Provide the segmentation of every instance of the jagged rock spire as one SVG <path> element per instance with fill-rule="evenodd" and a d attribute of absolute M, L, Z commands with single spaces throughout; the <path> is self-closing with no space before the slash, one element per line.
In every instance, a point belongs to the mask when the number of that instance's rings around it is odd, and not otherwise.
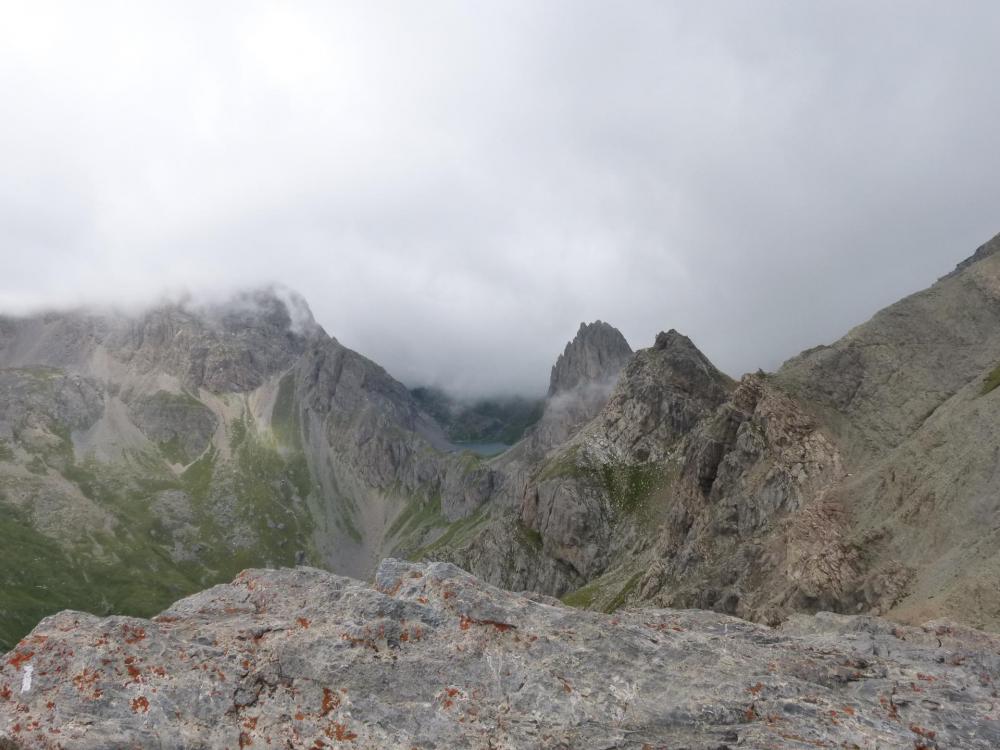
<path fill-rule="evenodd" d="M 590 324 L 582 323 L 575 337 L 566 347 L 553 366 L 550 379 L 549 396 L 570 390 L 583 383 L 601 382 L 614 378 L 632 355 L 632 350 L 625 338 L 616 328 L 605 322 L 598 320 Z"/>

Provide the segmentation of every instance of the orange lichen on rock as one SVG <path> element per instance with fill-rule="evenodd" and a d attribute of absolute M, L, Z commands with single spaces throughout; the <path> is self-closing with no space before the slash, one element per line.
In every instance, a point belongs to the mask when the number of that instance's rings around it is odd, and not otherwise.
<path fill-rule="evenodd" d="M 17 651 L 8 659 L 7 663 L 15 669 L 20 669 L 26 662 L 30 661 L 35 654 L 34 651 L 29 650 L 27 651 Z"/>
<path fill-rule="evenodd" d="M 333 722 L 331 726 L 326 731 L 327 736 L 328 736 L 339 741 L 348 741 L 352 742 L 357 738 L 357 734 L 348 730 L 345 724 L 337 722 Z"/>
<path fill-rule="evenodd" d="M 146 638 L 146 632 L 144 628 L 139 626 L 133 626 L 125 623 L 122 627 L 122 635 L 124 642 L 131 645 L 140 642 Z"/>
<path fill-rule="evenodd" d="M 322 702 L 321 715 L 325 716 L 340 706 L 341 701 L 338 695 L 328 688 L 323 688 L 323 697 Z"/>

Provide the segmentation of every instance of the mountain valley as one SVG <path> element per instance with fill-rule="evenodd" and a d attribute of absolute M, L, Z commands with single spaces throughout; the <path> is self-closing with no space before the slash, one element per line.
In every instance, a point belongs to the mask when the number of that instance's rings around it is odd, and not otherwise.
<path fill-rule="evenodd" d="M 1000 625 L 1000 534 L 996 377 L 1000 351 L 1000 239 L 994 239 L 934 286 L 891 306 L 835 343 L 804 352 L 773 373 L 760 372 L 735 380 L 716 369 L 688 337 L 671 330 L 637 353 L 607 322 L 584 324 L 557 360 L 546 398 L 455 403 L 435 389 L 407 389 L 376 364 L 343 346 L 315 323 L 304 300 L 285 290 L 260 290 L 211 306 L 163 305 L 139 315 L 82 310 L 0 320 L 0 501 L 9 561 L 0 590 L 0 643 L 7 650 L 43 616 L 64 607 L 150 617 L 175 599 L 232 577 L 245 567 L 308 564 L 365 579 L 386 555 L 452 561 L 493 585 L 560 597 L 575 605 L 611 611 L 626 605 L 698 607 L 777 625 L 795 611 L 873 612 L 913 623 L 941 615 L 987 629 Z M 514 446 L 491 458 L 460 450 L 460 440 L 515 440 Z"/>
<path fill-rule="evenodd" d="M 134 627 L 118 616 L 150 618 L 187 596 L 212 598 L 251 568 L 297 568 L 288 583 L 347 589 L 381 571 L 375 588 L 390 596 L 385 558 L 409 559 L 413 577 L 474 575 L 454 605 L 464 624 L 505 623 L 493 609 L 545 606 L 544 620 L 576 617 L 574 628 L 596 621 L 565 606 L 636 618 L 674 610 L 707 610 L 684 628 L 754 621 L 762 628 L 891 632 L 885 621 L 963 629 L 961 650 L 1000 626 L 1000 235 L 928 289 L 899 301 L 832 344 L 803 352 L 772 373 L 760 371 L 735 379 L 717 369 L 689 338 L 674 330 L 660 332 L 650 347 L 634 351 L 619 331 L 602 320 L 582 325 L 553 366 L 546 397 L 458 401 L 433 388 L 407 388 L 377 364 L 340 344 L 315 322 L 304 300 L 285 289 L 262 289 L 209 305 L 164 304 L 136 314 L 88 309 L 0 319 L 0 525 L 6 557 L 0 576 L 0 651 L 11 651 L 11 682 L 30 644 L 46 642 L 68 614 L 36 623 L 61 610 L 88 612 L 74 620 L 86 628 Z M 477 455 L 462 443 L 513 443 L 497 455 Z M 986 674 L 997 667 L 992 645 L 980 656 Z M 678 739 L 646 726 L 635 730 L 659 741 Z M 531 592 L 500 604 L 501 590 Z M 444 615 L 423 613 L 425 625 L 439 625 Z"/>

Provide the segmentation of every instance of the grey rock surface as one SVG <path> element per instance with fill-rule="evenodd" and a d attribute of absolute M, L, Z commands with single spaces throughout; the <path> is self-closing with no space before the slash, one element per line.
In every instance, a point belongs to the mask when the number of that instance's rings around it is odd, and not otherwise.
<path fill-rule="evenodd" d="M 582 323 L 575 337 L 566 347 L 553 366 L 550 378 L 549 395 L 551 397 L 561 392 L 571 390 L 584 383 L 599 383 L 615 378 L 625 363 L 632 356 L 632 351 L 624 337 L 616 328 L 602 321 L 596 321 L 590 324 Z"/>
<path fill-rule="evenodd" d="M 128 413 L 132 421 L 149 440 L 166 448 L 169 455 L 183 465 L 189 464 L 202 454 L 208 446 L 218 426 L 219 417 L 200 401 L 186 393 L 175 394 L 160 390 L 154 393 L 140 396 L 128 404 Z"/>
<path fill-rule="evenodd" d="M 600 424 L 595 427 L 613 453 L 603 460 L 624 460 L 634 463 L 662 460 L 680 437 L 690 432 L 698 422 L 708 416 L 724 402 L 733 386 L 731 379 L 716 368 L 689 338 L 672 329 L 658 334 L 653 347 L 639 351 L 625 367 L 611 397 L 601 413 Z"/>
<path fill-rule="evenodd" d="M 45 613 L 95 600 L 100 611 L 150 615 L 178 597 L 231 577 L 243 567 L 289 565 L 301 560 L 349 574 L 369 576 L 380 558 L 399 545 L 417 547 L 446 522 L 441 505 L 455 518 L 471 513 L 492 492 L 488 471 L 477 485 L 468 478 L 477 471 L 446 451 L 448 440 L 404 387 L 375 363 L 343 346 L 316 325 L 303 301 L 289 292 L 267 288 L 208 305 L 164 304 L 142 312 L 79 310 L 0 320 L 0 533 L 9 541 L 8 570 L 0 574 L 0 646 L 10 646 Z M 446 496 L 403 540 L 387 533 L 397 516 Z"/>
<path fill-rule="evenodd" d="M 233 581 L 185 599 L 151 620 L 63 612 L 45 620 L 6 657 L 0 667 L 0 736 L 20 749 L 205 748 L 442 748 L 689 749 L 857 747 L 989 749 L 1000 743 L 997 683 L 1000 678 L 1000 638 L 943 622 L 904 628 L 872 617 L 797 616 L 777 630 L 715 613 L 671 610 L 625 611 L 613 616 L 571 609 L 545 597 L 518 595 L 488 586 L 447 563 L 413 564 L 388 559 L 379 567 L 374 586 L 313 569 L 247 570 Z"/>
<path fill-rule="evenodd" d="M 887 308 L 831 345 L 818 347 L 791 359 L 777 373 L 747 375 L 736 386 L 676 331 L 662 334 L 652 348 L 639 351 L 626 365 L 611 396 L 593 418 L 566 431 L 565 436 L 532 453 L 528 441 L 508 452 L 521 460 L 514 481 L 502 481 L 511 509 L 492 513 L 476 534 L 435 552 L 492 582 L 533 588 L 581 606 L 606 610 L 639 605 L 705 608 L 775 624 L 795 613 L 823 610 L 884 615 L 914 624 L 942 616 L 992 630 L 1000 626 L 1000 438 L 1000 237 L 996 237 L 934 285 Z M 519 523 L 535 534 L 528 569 L 510 553 L 523 536 Z"/>

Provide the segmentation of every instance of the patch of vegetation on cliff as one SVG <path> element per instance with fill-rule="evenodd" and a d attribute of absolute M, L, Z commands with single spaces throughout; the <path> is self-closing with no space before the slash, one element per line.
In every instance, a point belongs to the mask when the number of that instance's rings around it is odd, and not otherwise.
<path fill-rule="evenodd" d="M 602 593 L 602 587 L 599 580 L 595 580 L 576 590 L 566 594 L 560 599 L 563 603 L 576 608 L 588 609 Z"/>
<path fill-rule="evenodd" d="M 405 505 L 393 521 L 386 533 L 385 538 L 392 546 L 392 555 L 409 559 L 417 559 L 424 540 L 438 530 L 447 528 L 450 522 L 442 515 L 441 494 L 434 494 L 428 498 L 407 496 L 398 487 L 394 494 L 405 499 Z"/>
<path fill-rule="evenodd" d="M 93 462 L 86 461 L 82 463 L 75 462 L 64 467 L 62 473 L 65 478 L 76 485 L 84 496 L 92 500 L 98 500 L 100 492 L 100 485 L 96 473 L 97 469 Z"/>
<path fill-rule="evenodd" d="M 294 565 L 296 553 L 313 532 L 313 523 L 305 501 L 313 487 L 304 456 L 299 449 L 284 456 L 266 436 L 250 432 L 236 453 L 233 486 L 237 501 L 237 511 L 244 522 L 254 528 L 259 544 L 258 550 L 245 550 L 248 554 L 263 558 L 271 565 Z"/>
<path fill-rule="evenodd" d="M 245 413 L 229 424 L 229 431 L 230 449 L 235 452 L 242 444 L 248 434 L 247 417 Z"/>
<path fill-rule="evenodd" d="M 181 476 L 181 482 L 185 490 L 196 500 L 204 501 L 208 496 L 214 474 L 216 458 L 218 453 L 214 447 L 210 447 L 200 458 L 188 466 Z"/>
<path fill-rule="evenodd" d="M 62 544 L 36 530 L 27 516 L 13 508 L 0 506 L 0 537 L 14 542 L 5 546 L 4 566 L 0 566 L 0 651 L 8 649 L 43 617 L 63 609 L 75 609 L 103 616 L 116 613 L 147 617 L 157 613 L 170 603 L 203 587 L 204 576 L 186 574 L 171 558 L 164 546 L 165 532 L 141 498 L 119 494 L 121 487 L 117 477 L 100 477 L 90 489 L 99 505 L 111 512 L 116 521 L 111 529 L 93 529 L 75 544 Z"/>
<path fill-rule="evenodd" d="M 158 447 L 162 455 L 172 464 L 185 465 L 188 463 L 188 457 L 181 440 L 176 434 L 168 440 L 159 442 Z"/>
<path fill-rule="evenodd" d="M 396 517 L 386 533 L 386 538 L 402 538 L 411 535 L 415 532 L 421 532 L 436 526 L 445 526 L 448 522 L 442 515 L 440 494 L 436 494 L 429 499 L 414 498 L 409 500 L 406 506 Z"/>
<path fill-rule="evenodd" d="M 139 397 L 129 404 L 129 415 L 139 428 L 159 449 L 163 457 L 172 464 L 186 465 L 195 459 L 207 447 L 218 424 L 218 417 L 208 406 L 187 391 L 176 393 L 161 390 Z"/>
<path fill-rule="evenodd" d="M 64 371 L 54 367 L 42 365 L 35 365 L 18 368 L 10 368 L 13 370 L 29 377 L 45 381 L 50 381 L 60 378 L 64 375 Z"/>
<path fill-rule="evenodd" d="M 304 451 L 300 418 L 297 406 L 294 379 L 290 372 L 281 379 L 271 416 L 271 430 L 279 449 L 287 464 L 287 476 L 293 482 L 300 497 L 304 498 L 309 495 L 313 488 L 312 477 Z"/>
<path fill-rule="evenodd" d="M 143 403 L 161 409 L 184 411 L 192 410 L 198 412 L 210 411 L 206 405 L 196 397 L 187 391 L 176 393 L 163 390 L 159 390 L 142 398 Z"/>
<path fill-rule="evenodd" d="M 634 592 L 642 578 L 643 574 L 641 571 L 634 574 L 604 608 L 604 612 L 612 613 L 626 604 L 629 596 Z"/>
<path fill-rule="evenodd" d="M 271 429 L 279 443 L 298 449 L 302 448 L 300 419 L 296 403 L 296 395 L 294 377 L 290 372 L 280 380 L 271 415 Z"/>
<path fill-rule="evenodd" d="M 982 395 L 988 394 L 1000 387 L 1000 365 L 998 365 L 984 380 L 983 386 L 981 391 Z"/>
<path fill-rule="evenodd" d="M 611 613 L 619 609 L 627 603 L 629 597 L 637 588 L 642 579 L 644 571 L 640 570 L 629 575 L 630 571 L 619 568 L 605 574 L 576 590 L 562 596 L 561 601 L 569 606 Z"/>
<path fill-rule="evenodd" d="M 527 547 L 534 552 L 538 552 L 542 550 L 544 542 L 541 533 L 518 520 L 516 524 L 516 538 L 519 542 Z"/>
<path fill-rule="evenodd" d="M 608 498 L 612 508 L 622 514 L 635 515 L 647 508 L 647 500 L 670 484 L 669 472 L 663 465 L 655 463 L 629 464 L 622 462 L 600 464 L 596 466 L 581 463 L 579 454 L 580 446 L 574 445 L 557 454 L 544 464 L 536 476 L 536 483 L 559 479 L 577 480 L 600 487 Z"/>
<path fill-rule="evenodd" d="M 602 485 L 606 491 L 614 509 L 627 514 L 633 514 L 642 509 L 647 499 L 655 492 L 664 486 L 666 479 L 664 469 L 657 464 L 602 464 L 597 471 Z"/>
<path fill-rule="evenodd" d="M 448 549 L 454 549 L 471 540 L 482 528 L 487 522 L 489 518 L 487 504 L 478 508 L 476 512 L 469 516 L 451 523 L 440 537 L 417 550 L 413 554 L 413 559 L 425 559 L 437 552 Z"/>
<path fill-rule="evenodd" d="M 35 455 L 28 462 L 25 466 L 28 471 L 37 475 L 45 475 L 48 470 L 46 463 L 41 456 Z"/>
<path fill-rule="evenodd" d="M 86 609 L 99 600 L 98 595 L 82 577 L 76 563 L 70 559 L 58 543 L 35 530 L 27 517 L 15 508 L 0 503 L 0 538 L 5 539 L 3 561 L 0 567 L 0 653 L 8 652 L 41 619 L 63 608 Z"/>
<path fill-rule="evenodd" d="M 354 522 L 353 516 L 350 510 L 342 508 L 338 514 L 335 520 L 336 525 L 354 541 L 358 545 L 362 544 L 364 540 L 363 534 L 357 527 Z"/>
<path fill-rule="evenodd" d="M 49 425 L 52 440 L 30 459 L 40 483 L 58 482 L 56 471 L 109 516 L 111 524 L 79 529 L 76 541 L 56 541 L 37 530 L 30 519 L 0 503 L 0 537 L 9 540 L 0 572 L 0 647 L 9 648 L 45 616 L 69 607 L 102 616 L 114 613 L 150 617 L 180 598 L 215 584 L 228 581 L 244 568 L 295 565 L 303 551 L 311 560 L 313 524 L 305 498 L 313 489 L 303 451 L 279 443 L 271 432 L 258 433 L 245 418 L 235 423 L 239 437 L 229 461 L 212 445 L 179 475 L 169 468 L 161 449 L 131 450 L 113 463 L 75 457 L 68 430 Z M 165 490 L 185 493 L 164 506 L 157 497 Z M 163 516 L 163 507 L 177 507 L 177 517 Z"/>
<path fill-rule="evenodd" d="M 578 464 L 579 445 L 573 445 L 557 454 L 546 462 L 539 470 L 536 481 L 543 481 L 561 478 L 587 478 L 592 472 L 588 469 Z"/>

